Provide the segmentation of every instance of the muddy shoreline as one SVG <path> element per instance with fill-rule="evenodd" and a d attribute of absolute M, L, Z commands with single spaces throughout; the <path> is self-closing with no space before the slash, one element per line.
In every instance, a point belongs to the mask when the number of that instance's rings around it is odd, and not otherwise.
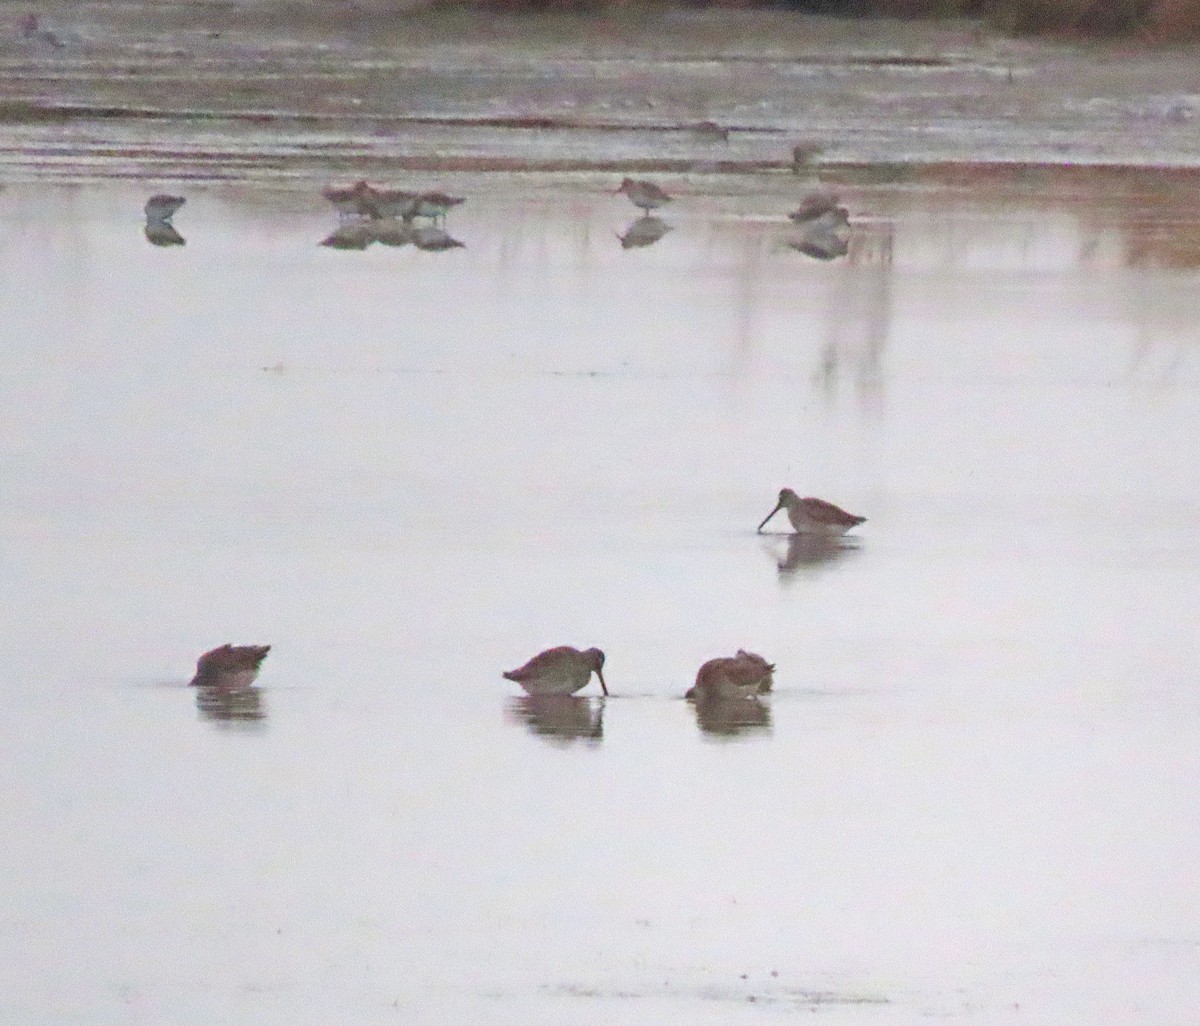
<path fill-rule="evenodd" d="M 284 180 L 397 171 L 661 172 L 686 175 L 788 173 L 794 143 L 819 149 L 802 171 L 818 178 L 864 166 L 928 169 L 965 165 L 999 170 L 1053 166 L 1200 169 L 1200 92 L 1194 49 L 1123 52 L 1090 44 L 1013 40 L 969 22 L 863 22 L 758 12 L 668 12 L 639 18 L 489 17 L 477 13 L 374 15 L 323 20 L 293 5 L 273 12 L 262 5 L 184 6 L 147 4 L 83 3 L 45 7 L 41 22 L 46 38 L 25 38 L 15 17 L 0 22 L 0 180 L 110 178 Z"/>

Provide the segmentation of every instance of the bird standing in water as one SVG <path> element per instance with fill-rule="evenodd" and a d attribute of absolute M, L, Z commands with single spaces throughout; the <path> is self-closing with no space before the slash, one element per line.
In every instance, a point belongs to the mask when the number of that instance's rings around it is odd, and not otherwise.
<path fill-rule="evenodd" d="M 757 533 L 761 531 L 768 521 L 780 510 L 785 510 L 793 528 L 797 533 L 837 536 L 864 522 L 866 518 L 852 514 L 827 501 L 812 497 L 800 498 L 791 488 L 785 488 L 780 491 L 776 506 L 758 526 Z"/>
<path fill-rule="evenodd" d="M 375 192 L 365 180 L 361 180 L 348 188 L 328 187 L 322 190 L 322 196 L 332 204 L 340 217 L 347 218 L 370 217 L 369 204 Z"/>
<path fill-rule="evenodd" d="M 408 222 L 415 216 L 418 194 L 405 190 L 372 189 L 369 185 L 360 202 L 361 210 L 374 220 L 400 219 Z"/>
<path fill-rule="evenodd" d="M 600 649 L 592 648 L 581 651 L 569 646 L 560 646 L 541 652 L 517 669 L 502 673 L 505 678 L 519 683 L 525 691 L 531 694 L 554 695 L 570 695 L 580 690 L 588 684 L 592 672 L 596 673 L 605 696 L 609 694 L 601 671 L 606 657 Z"/>
<path fill-rule="evenodd" d="M 774 665 L 760 655 L 739 649 L 735 657 L 721 657 L 709 660 L 702 665 L 697 673 L 695 685 L 686 693 L 685 698 L 701 701 L 713 700 L 728 701 L 754 698 L 772 689 Z"/>
<path fill-rule="evenodd" d="M 671 197 L 657 185 L 648 181 L 625 178 L 616 192 L 625 194 L 634 205 L 646 212 L 672 201 Z"/>
<path fill-rule="evenodd" d="M 450 196 L 444 193 L 434 191 L 420 194 L 415 200 L 413 216 L 429 217 L 435 220 L 444 219 L 448 210 L 465 202 L 465 198 Z"/>
<path fill-rule="evenodd" d="M 271 645 L 255 646 L 236 646 L 226 644 L 202 654 L 197 663 L 196 673 L 189 686 L 213 687 L 231 690 L 249 688 L 256 678 L 261 664 L 270 650 Z"/>
<path fill-rule="evenodd" d="M 172 217 L 186 202 L 186 198 L 167 194 L 155 194 L 145 203 L 144 212 L 148 221 L 160 223 L 169 222 Z"/>

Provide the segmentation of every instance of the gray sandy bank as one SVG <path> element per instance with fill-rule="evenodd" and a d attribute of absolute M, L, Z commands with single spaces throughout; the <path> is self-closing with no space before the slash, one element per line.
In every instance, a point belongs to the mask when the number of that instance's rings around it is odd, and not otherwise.
<path fill-rule="evenodd" d="M 389 170 L 661 171 L 684 174 L 788 172 L 795 143 L 820 147 L 806 171 L 865 165 L 1010 164 L 1108 165 L 1186 169 L 1200 166 L 1200 93 L 1195 92 L 1195 49 L 1122 51 L 1090 44 L 1013 40 L 966 22 L 849 21 L 771 12 L 662 12 L 634 17 L 496 16 L 465 12 L 386 13 L 369 5 L 330 18 L 309 4 L 179 5 L 86 2 L 43 7 L 41 23 L 54 38 L 25 39 L 17 16 L 0 25 L 0 176 L 306 179 L 352 172 L 385 176 Z M 705 121 L 729 130 L 726 138 L 699 127 Z"/>

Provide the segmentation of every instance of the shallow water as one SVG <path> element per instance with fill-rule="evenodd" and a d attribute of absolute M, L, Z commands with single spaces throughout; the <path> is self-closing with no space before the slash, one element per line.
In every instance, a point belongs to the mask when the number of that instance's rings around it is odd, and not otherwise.
<path fill-rule="evenodd" d="M 351 253 L 318 245 L 337 225 L 315 192 L 196 186 L 174 223 L 186 245 L 150 246 L 139 213 L 148 189 L 8 187 L 1 195 L 0 593 L 7 611 L 1 662 L 0 1022 L 742 1023 L 815 1009 L 834 1022 L 1185 1023 L 1198 1005 L 1196 751 L 1200 376 L 1192 248 L 1200 209 L 1133 178 L 1123 191 L 911 188 L 846 191 L 856 228 L 848 258 L 821 263 L 787 247 L 794 186 L 674 181 L 666 235 L 644 248 L 621 248 L 634 213 L 606 179 L 451 179 L 470 198 L 446 226 L 466 247 L 439 253 L 379 244 Z M 499 675 L 543 647 L 563 643 L 604 648 L 611 699 L 532 703 Z M 741 647 L 777 662 L 776 693 L 744 716 L 704 717 L 680 698 L 702 660 Z M 784 484 L 869 517 L 846 546 L 825 550 L 753 533 Z M 198 653 L 225 641 L 272 643 L 257 691 L 234 699 L 185 688 Z"/>

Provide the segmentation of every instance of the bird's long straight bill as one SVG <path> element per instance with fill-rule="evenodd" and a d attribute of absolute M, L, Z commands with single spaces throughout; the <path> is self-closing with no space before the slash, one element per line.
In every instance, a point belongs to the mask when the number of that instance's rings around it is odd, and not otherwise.
<path fill-rule="evenodd" d="M 756 533 L 761 531 L 762 527 L 778 512 L 783 508 L 782 502 L 776 505 L 776 506 L 758 526 Z"/>
<path fill-rule="evenodd" d="M 598 668 L 596 671 L 596 673 L 602 688 L 602 691 L 605 696 L 609 695 L 602 673 Z"/>

